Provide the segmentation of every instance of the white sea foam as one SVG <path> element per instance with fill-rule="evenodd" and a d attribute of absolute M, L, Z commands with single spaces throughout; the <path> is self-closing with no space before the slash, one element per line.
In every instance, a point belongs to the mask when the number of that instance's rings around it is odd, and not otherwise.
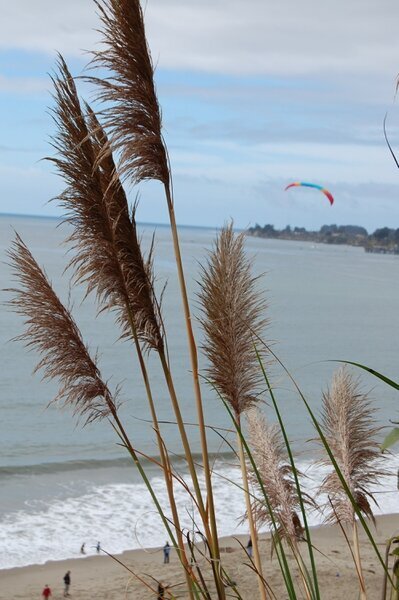
<path fill-rule="evenodd" d="M 7 513 L 0 523 L 0 569 L 45 562 L 49 560 L 58 560 L 80 557 L 80 546 L 85 541 L 87 554 L 94 554 L 97 541 L 101 541 L 102 548 L 111 553 L 118 553 L 139 547 L 155 548 L 163 545 L 168 537 L 144 483 L 114 483 L 106 485 L 94 485 L 89 493 L 63 500 L 40 501 L 31 503 L 26 509 Z M 247 526 L 239 523 L 244 511 L 239 469 L 225 466 L 214 479 L 214 492 L 220 536 L 247 532 Z M 396 485 L 396 477 L 392 476 L 383 481 L 376 495 L 379 505 L 375 514 L 399 512 L 399 495 Z M 193 507 L 182 487 L 176 487 L 176 494 L 183 527 L 192 530 L 193 526 Z M 325 469 L 311 467 L 304 463 L 300 467 L 308 476 L 306 488 L 310 492 L 315 489 L 325 473 Z M 168 517 L 166 492 L 162 479 L 154 476 L 152 484 L 156 494 Z M 322 523 L 322 515 L 313 512 L 309 517 L 309 524 L 314 525 Z M 399 456 L 390 459 L 390 469 L 393 474 L 399 466 Z"/>
<path fill-rule="evenodd" d="M 143 483 L 133 484 L 112 484 L 93 487 L 90 493 L 60 501 L 42 502 L 35 502 L 33 510 L 22 510 L 6 514 L 0 524 L 0 568 L 8 568 L 35 563 L 43 563 L 49 560 L 60 560 L 79 556 L 80 546 L 85 541 L 87 554 L 95 554 L 95 545 L 99 539 L 103 548 L 111 553 L 119 553 L 125 550 L 142 547 L 156 547 L 164 544 L 168 536 L 161 522 L 148 491 Z M 222 535 L 233 532 L 245 531 L 245 527 L 237 528 L 237 522 L 242 512 L 242 492 L 235 486 L 231 485 L 228 494 L 226 482 L 222 480 L 215 480 L 215 494 Z M 193 529 L 193 506 L 187 497 L 187 493 L 180 487 L 176 487 L 176 496 L 182 518 L 182 526 Z M 168 517 L 166 493 L 163 481 L 159 478 L 152 478 L 152 486 Z M 238 470 L 224 471 L 225 477 L 238 479 Z"/>

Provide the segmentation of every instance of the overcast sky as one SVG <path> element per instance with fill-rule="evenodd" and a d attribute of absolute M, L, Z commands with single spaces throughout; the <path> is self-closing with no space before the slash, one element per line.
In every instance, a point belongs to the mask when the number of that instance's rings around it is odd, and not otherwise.
<path fill-rule="evenodd" d="M 395 0 L 245 0 L 147 0 L 145 7 L 147 33 L 156 69 L 157 88 L 163 113 L 164 131 L 172 162 L 178 222 L 185 224 L 218 226 L 232 216 L 237 226 L 271 223 L 280 228 L 288 224 L 316 228 L 326 223 L 359 224 L 370 230 L 386 225 L 399 228 L 399 173 L 385 145 L 382 128 L 383 117 L 388 110 L 388 134 L 399 154 L 399 109 L 393 101 L 399 67 L 399 3 Z M 53 127 L 47 111 L 51 103 L 49 73 L 54 67 L 56 50 L 63 53 L 75 75 L 80 75 L 89 57 L 83 52 L 96 46 L 98 21 L 92 0 L 0 0 L 0 212 L 60 215 L 56 204 L 46 204 L 61 188 L 61 183 L 41 157 L 52 153 L 48 143 Z M 166 206 L 157 184 L 142 186 L 138 219 L 149 222 L 167 222 Z M 319 182 L 336 196 L 334 207 L 315 190 L 294 188 L 284 193 L 284 186 L 297 180 Z"/>

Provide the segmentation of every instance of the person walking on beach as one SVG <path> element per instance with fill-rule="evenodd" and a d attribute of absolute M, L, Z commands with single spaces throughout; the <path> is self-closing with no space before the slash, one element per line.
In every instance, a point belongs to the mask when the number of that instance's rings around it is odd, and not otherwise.
<path fill-rule="evenodd" d="M 70 570 L 69 572 L 68 570 L 63 579 L 64 581 L 64 597 L 66 597 L 70 595 L 69 592 L 69 588 L 71 583 Z"/>
<path fill-rule="evenodd" d="M 164 564 L 168 564 L 169 562 L 170 550 L 170 546 L 168 542 L 169 541 L 167 541 L 163 548 L 164 562 Z"/>
<path fill-rule="evenodd" d="M 48 599 L 52 594 L 50 587 L 46 584 L 42 592 L 42 594 L 43 598 Z"/>
<path fill-rule="evenodd" d="M 85 554 L 85 544 L 84 542 L 81 546 L 80 552 L 81 554 Z"/>
<path fill-rule="evenodd" d="M 250 536 L 246 547 L 247 553 L 250 558 L 252 557 L 252 540 Z"/>
<path fill-rule="evenodd" d="M 100 541 L 97 542 L 96 550 L 99 555 L 101 548 Z"/>

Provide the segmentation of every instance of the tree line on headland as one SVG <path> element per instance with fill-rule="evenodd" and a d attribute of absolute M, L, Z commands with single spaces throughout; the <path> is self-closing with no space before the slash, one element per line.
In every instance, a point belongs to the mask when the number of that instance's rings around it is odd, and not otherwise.
<path fill-rule="evenodd" d="M 364 227 L 353 225 L 323 225 L 319 231 L 308 231 L 303 227 L 292 227 L 288 225 L 282 230 L 275 229 L 273 225 L 269 224 L 262 226 L 257 224 L 253 227 L 248 228 L 247 234 L 257 237 L 276 239 L 304 241 L 310 241 L 315 243 L 338 244 L 343 244 L 362 247 L 368 252 L 399 254 L 399 229 L 393 229 L 386 227 L 377 229 L 370 235 Z"/>

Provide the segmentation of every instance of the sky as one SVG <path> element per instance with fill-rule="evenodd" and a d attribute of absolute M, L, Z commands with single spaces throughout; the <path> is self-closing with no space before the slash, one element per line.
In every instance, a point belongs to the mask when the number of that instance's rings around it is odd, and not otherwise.
<path fill-rule="evenodd" d="M 317 229 L 324 224 L 358 224 L 372 231 L 382 226 L 399 227 L 399 171 L 389 153 L 383 137 L 383 119 L 386 112 L 388 137 L 399 156 L 399 108 L 395 100 L 396 79 L 399 71 L 399 3 L 395 0 L 245 0 L 147 0 L 144 5 L 148 40 L 156 69 L 155 77 L 163 118 L 164 134 L 171 159 L 178 223 L 217 227 L 232 217 L 237 227 L 269 223 L 280 229 L 288 225 Z M 52 105 L 50 73 L 54 70 L 57 50 L 63 54 L 74 76 L 81 75 L 89 59 L 88 50 L 99 47 L 98 20 L 93 0 L 19 0 L 15 2 L 0 1 L 0 212 L 23 214 L 62 215 L 56 202 L 47 203 L 62 190 L 62 182 L 43 158 L 54 154 L 49 142 L 53 129 L 49 109 Z M 128 190 L 131 198 L 140 192 L 139 221 L 167 223 L 167 210 L 160 185 L 148 183 Z M 316 190 L 294 188 L 284 193 L 285 185 L 294 181 L 312 181 L 329 189 L 336 199 L 333 206 Z M 80 85 L 82 97 L 92 101 L 92 90 Z"/>

